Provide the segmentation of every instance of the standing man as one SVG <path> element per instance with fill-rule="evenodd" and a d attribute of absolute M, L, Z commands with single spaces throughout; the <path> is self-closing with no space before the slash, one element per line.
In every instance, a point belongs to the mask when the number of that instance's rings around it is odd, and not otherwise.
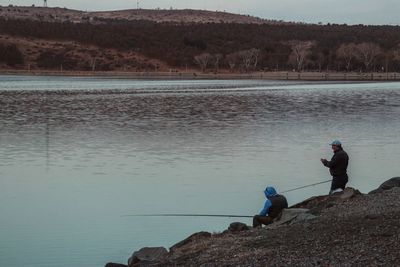
<path fill-rule="evenodd" d="M 283 209 L 288 207 L 288 204 L 286 198 L 282 195 L 277 194 L 277 193 L 274 187 L 268 186 L 265 190 L 264 192 L 266 199 L 264 206 L 259 215 L 255 215 L 253 218 L 253 227 L 260 227 L 263 225 L 261 224 L 267 225 L 273 222 L 273 219 L 277 217 L 281 212 Z"/>
<path fill-rule="evenodd" d="M 329 161 L 325 159 L 321 159 L 322 164 L 327 167 L 328 167 L 333 178 L 332 180 L 331 187 L 329 194 L 333 193 L 339 189 L 344 190 L 348 180 L 347 170 L 349 158 L 346 152 L 343 150 L 341 142 L 339 140 L 335 140 L 331 143 L 332 149 L 334 154 L 331 160 Z"/>

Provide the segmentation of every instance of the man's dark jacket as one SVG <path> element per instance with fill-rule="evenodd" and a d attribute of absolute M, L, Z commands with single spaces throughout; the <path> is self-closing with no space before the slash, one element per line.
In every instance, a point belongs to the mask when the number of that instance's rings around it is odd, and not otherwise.
<path fill-rule="evenodd" d="M 335 177 L 340 176 L 347 174 L 347 169 L 349 158 L 346 152 L 341 148 L 335 152 L 331 160 L 332 161 L 324 161 L 323 164 L 330 169 L 330 174 Z"/>

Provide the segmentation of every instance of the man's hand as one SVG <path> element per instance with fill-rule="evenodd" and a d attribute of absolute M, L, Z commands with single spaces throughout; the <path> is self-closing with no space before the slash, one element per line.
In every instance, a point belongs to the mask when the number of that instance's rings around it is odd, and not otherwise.
<path fill-rule="evenodd" d="M 323 163 L 325 165 L 327 163 L 327 159 L 323 159 L 321 158 L 322 165 Z"/>

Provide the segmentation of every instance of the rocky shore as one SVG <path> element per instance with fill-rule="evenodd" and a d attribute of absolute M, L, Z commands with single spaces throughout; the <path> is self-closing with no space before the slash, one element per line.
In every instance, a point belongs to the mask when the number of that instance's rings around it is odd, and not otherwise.
<path fill-rule="evenodd" d="M 221 80 L 244 79 L 269 80 L 311 81 L 349 81 L 360 82 L 383 81 L 400 81 L 400 73 L 394 72 L 387 73 L 379 72 L 368 72 L 364 73 L 356 72 L 305 72 L 283 71 L 265 71 L 242 73 L 231 73 L 225 70 L 217 73 L 210 72 L 204 73 L 194 69 L 186 70 L 171 69 L 168 71 L 150 71 L 146 72 L 136 71 L 68 71 L 46 70 L 30 70 L 2 69 L 0 65 L 0 75 L 18 75 L 41 76 L 94 77 L 124 79 L 150 79 L 154 80 L 158 79 L 165 80 L 193 80 L 210 79 Z"/>
<path fill-rule="evenodd" d="M 239 223 L 232 224 L 229 230 L 218 234 L 214 234 L 203 232 L 195 234 L 170 248 L 169 252 L 163 248 L 145 248 L 134 253 L 128 261 L 128 265 L 108 263 L 106 267 L 125 266 L 276 266 L 398 266 L 400 257 L 400 177 L 395 177 L 385 182 L 377 189 L 367 194 L 363 194 L 353 188 L 347 188 L 344 192 L 329 196 L 322 196 L 314 197 L 293 206 L 284 212 L 281 217 L 271 225 L 258 229 L 252 229 Z"/>

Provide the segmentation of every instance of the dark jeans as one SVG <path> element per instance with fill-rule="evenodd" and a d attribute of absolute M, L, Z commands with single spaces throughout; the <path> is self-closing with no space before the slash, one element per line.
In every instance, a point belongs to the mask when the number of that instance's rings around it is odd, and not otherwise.
<path fill-rule="evenodd" d="M 267 225 L 272 223 L 274 218 L 273 218 L 269 216 L 265 216 L 255 215 L 253 218 L 253 227 L 260 227 L 263 225 L 261 224 Z"/>
<path fill-rule="evenodd" d="M 332 182 L 331 185 L 331 191 L 335 190 L 336 189 L 340 188 L 344 190 L 346 185 L 348 181 L 348 175 L 346 174 L 338 176 L 333 176 Z"/>

